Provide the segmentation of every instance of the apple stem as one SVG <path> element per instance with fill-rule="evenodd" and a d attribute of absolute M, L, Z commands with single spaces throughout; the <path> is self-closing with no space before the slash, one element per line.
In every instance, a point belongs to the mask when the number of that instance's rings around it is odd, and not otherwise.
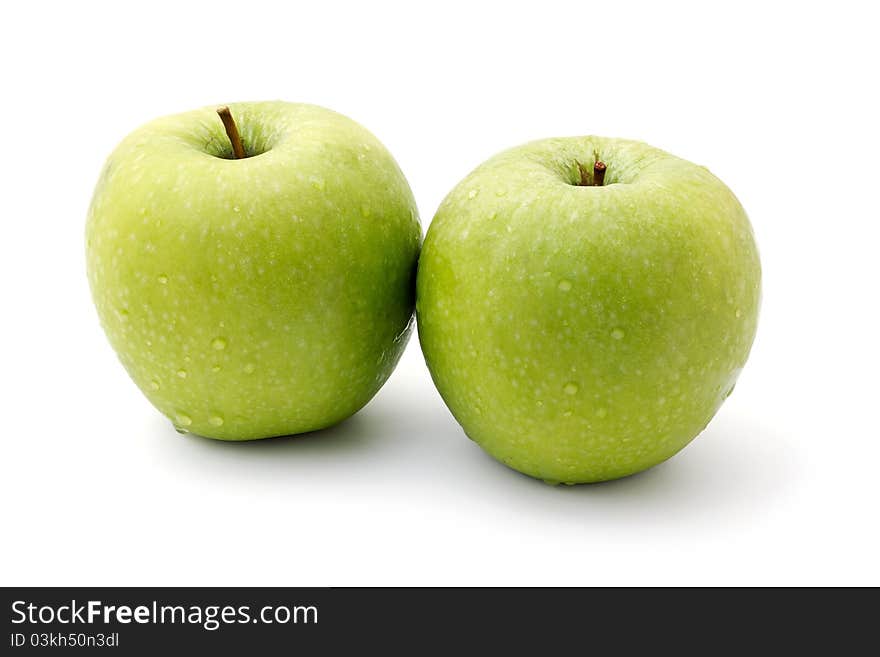
<path fill-rule="evenodd" d="M 606 166 L 604 162 L 597 160 L 594 165 L 593 172 L 593 186 L 603 186 L 606 170 Z"/>
<path fill-rule="evenodd" d="M 244 149 L 239 132 L 228 106 L 223 106 L 216 109 L 224 126 L 227 135 L 232 145 L 233 153 L 235 159 L 242 159 L 246 157 Z"/>
<path fill-rule="evenodd" d="M 605 163 L 597 159 L 591 172 L 583 165 L 578 162 L 577 165 L 580 176 L 580 186 L 602 186 L 604 183 L 604 179 L 606 171 L 606 167 Z"/>

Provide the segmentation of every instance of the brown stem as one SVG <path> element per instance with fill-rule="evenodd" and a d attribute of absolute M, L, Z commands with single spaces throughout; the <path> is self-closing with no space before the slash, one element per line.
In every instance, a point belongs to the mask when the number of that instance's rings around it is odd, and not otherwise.
<path fill-rule="evenodd" d="M 238 159 L 242 159 L 246 157 L 242 142 L 236 125 L 228 106 L 222 106 L 217 109 L 217 112 L 220 117 L 232 146 L 234 158 Z"/>
<path fill-rule="evenodd" d="M 593 186 L 603 186 L 606 170 L 606 166 L 604 162 L 597 160 L 594 165 L 593 172 Z"/>

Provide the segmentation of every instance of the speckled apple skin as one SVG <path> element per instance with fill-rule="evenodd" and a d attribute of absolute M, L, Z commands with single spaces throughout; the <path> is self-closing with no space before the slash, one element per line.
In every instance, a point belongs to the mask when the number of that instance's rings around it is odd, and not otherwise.
<path fill-rule="evenodd" d="M 128 373 L 154 406 L 181 429 L 217 439 L 244 440 L 299 433 L 327 427 L 352 415 L 376 393 L 393 369 L 408 340 L 414 301 L 414 278 L 421 237 L 416 205 L 404 176 L 390 154 L 372 134 L 349 118 L 316 106 L 278 102 L 230 104 L 249 158 L 230 160 L 231 146 L 214 107 L 158 119 L 129 135 L 108 158 L 89 208 L 86 232 L 88 278 L 103 328 Z"/>
<path fill-rule="evenodd" d="M 417 281 L 417 313 L 421 345 L 436 387 L 467 435 L 498 460 L 519 471 L 552 483 L 586 483 L 618 478 L 644 470 L 674 455 L 700 433 L 732 390 L 754 339 L 760 302 L 760 262 L 752 230 L 743 208 L 730 190 L 706 169 L 639 142 L 592 137 L 541 140 L 501 153 L 476 169 L 446 197 L 433 219 L 422 250 Z M 597 157 L 608 165 L 604 186 L 579 186 L 579 162 L 590 170 Z"/>

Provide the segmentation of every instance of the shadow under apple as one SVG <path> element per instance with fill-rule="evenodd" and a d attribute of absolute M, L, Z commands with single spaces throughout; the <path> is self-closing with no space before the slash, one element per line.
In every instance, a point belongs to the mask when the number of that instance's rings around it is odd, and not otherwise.
<path fill-rule="evenodd" d="M 691 520 L 720 525 L 759 515 L 770 508 L 795 485 L 794 451 L 788 448 L 787 438 L 773 429 L 723 412 L 684 450 L 667 461 L 641 473 L 613 481 L 572 486 L 552 486 L 519 473 L 492 459 L 466 437 L 442 403 L 429 400 L 415 407 L 378 398 L 354 416 L 330 428 L 301 435 L 242 442 L 228 442 L 178 434 L 165 423 L 164 438 L 182 442 L 184 449 L 162 450 L 165 458 L 172 459 L 177 467 L 222 477 L 227 485 L 246 486 L 258 479 L 261 483 L 314 480 L 344 485 L 355 480 L 363 488 L 407 488 L 415 496 L 425 496 L 433 503 L 458 505 L 466 498 L 470 514 L 496 514 L 500 509 L 527 522 L 531 516 L 554 517 L 567 522 L 637 525 Z"/>
<path fill-rule="evenodd" d="M 624 524 L 635 520 L 668 522 L 672 519 L 705 518 L 729 524 L 740 516 L 753 517 L 768 510 L 795 486 L 794 474 L 797 470 L 794 450 L 788 449 L 786 438 L 773 429 L 722 413 L 686 448 L 668 460 L 645 471 L 620 479 L 591 484 L 552 486 L 513 471 L 487 456 L 483 463 L 490 477 L 515 481 L 515 485 L 506 485 L 503 499 L 510 505 L 520 505 L 525 511 L 565 516 L 605 516 Z"/>

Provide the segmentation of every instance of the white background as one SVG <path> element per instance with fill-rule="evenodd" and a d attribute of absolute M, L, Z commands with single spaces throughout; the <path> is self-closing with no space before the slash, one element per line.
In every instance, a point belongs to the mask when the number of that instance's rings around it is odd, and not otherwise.
<path fill-rule="evenodd" d="M 5 585 L 678 584 L 880 584 L 878 381 L 878 246 L 880 242 L 877 20 L 867 3 L 761 3 L 597 2 L 460 3 L 216 2 L 4 3 L 2 10 L 0 130 L 2 313 L 0 324 L 2 411 L 0 583 Z M 702 436 L 674 459 L 640 476 L 602 485 L 551 488 L 498 465 L 467 440 L 434 391 L 415 339 L 391 380 L 365 409 L 338 428 L 300 438 L 231 445 L 177 434 L 130 382 L 99 329 L 84 274 L 83 219 L 103 159 L 127 132 L 156 116 L 221 102 L 278 98 L 326 105 L 361 121 L 389 147 L 411 182 L 426 226 L 444 194 L 472 168 L 497 151 L 534 138 L 592 133 L 641 139 L 710 168 L 734 190 L 752 217 L 765 271 L 763 312 L 753 353 L 734 393 Z"/>

